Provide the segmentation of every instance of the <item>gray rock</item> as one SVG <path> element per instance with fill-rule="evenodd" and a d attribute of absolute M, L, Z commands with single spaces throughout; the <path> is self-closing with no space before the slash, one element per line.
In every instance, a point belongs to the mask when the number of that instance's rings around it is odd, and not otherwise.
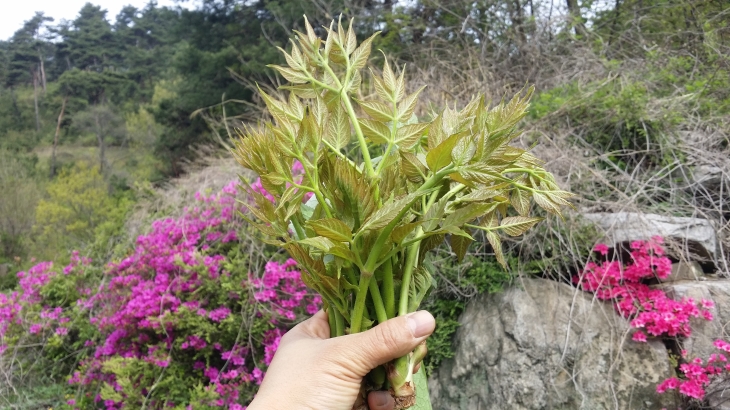
<path fill-rule="evenodd" d="M 641 240 L 645 240 L 657 235 L 668 239 L 672 239 L 682 245 L 683 250 L 702 259 L 712 261 L 716 260 L 717 244 L 716 231 L 708 220 L 697 218 L 664 216 L 653 214 L 623 212 L 617 213 L 593 213 L 583 214 L 583 217 L 593 222 L 605 232 L 605 240 L 611 244 Z"/>
<path fill-rule="evenodd" d="M 699 263 L 695 262 L 686 262 L 682 261 L 677 263 L 672 264 L 672 273 L 666 279 L 659 279 L 659 281 L 664 283 L 684 281 L 690 281 L 705 280 L 704 273 Z"/>
<path fill-rule="evenodd" d="M 659 409 L 674 405 L 672 394 L 658 395 L 655 391 L 656 385 L 672 374 L 665 346 L 659 341 L 644 343 L 633 342 L 628 322 L 615 313 L 613 307 L 567 285 L 544 279 L 523 279 L 518 285 L 498 294 L 480 296 L 469 304 L 460 320 L 461 325 L 455 337 L 455 357 L 445 360 L 428 382 L 434 409 L 464 410 L 515 409 Z"/>

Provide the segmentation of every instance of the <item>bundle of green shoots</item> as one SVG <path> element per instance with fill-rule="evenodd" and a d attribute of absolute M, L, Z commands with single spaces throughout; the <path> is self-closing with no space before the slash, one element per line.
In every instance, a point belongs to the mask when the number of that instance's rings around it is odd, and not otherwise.
<path fill-rule="evenodd" d="M 274 122 L 239 130 L 234 151 L 238 163 L 260 175 L 261 184 L 275 201 L 252 189 L 251 222 L 266 236 L 266 242 L 285 248 L 301 266 L 305 283 L 323 297 L 333 337 L 360 332 L 396 316 L 415 312 L 433 285 L 432 274 L 423 263 L 425 254 L 448 238 L 453 254 L 462 259 L 478 231 L 483 231 L 501 265 L 505 265 L 499 233 L 519 236 L 541 220 L 530 216 L 532 201 L 548 212 L 558 214 L 572 194 L 559 189 L 553 177 L 532 153 L 507 145 L 520 134 L 516 126 L 525 114 L 532 89 L 490 108 L 480 95 L 459 111 L 447 108 L 428 121 L 414 115 L 422 88 L 408 94 L 403 69 L 397 75 L 385 60 L 381 75 L 363 75 L 376 34 L 358 44 L 351 24 L 347 31 L 339 24 L 326 27 L 326 40 L 319 38 L 305 17 L 306 33 L 297 32 L 289 53 L 282 49 L 288 67 L 273 66 L 290 84 L 280 88 L 289 95 L 282 101 L 260 91 Z M 399 409 L 413 406 L 416 401 L 412 371 L 425 355 L 425 345 L 371 373 L 362 390 L 390 389 Z M 296 160 L 304 167 L 301 175 L 291 173 Z M 362 97 L 363 82 L 376 92 Z M 362 399 L 354 408 L 366 408 Z"/>

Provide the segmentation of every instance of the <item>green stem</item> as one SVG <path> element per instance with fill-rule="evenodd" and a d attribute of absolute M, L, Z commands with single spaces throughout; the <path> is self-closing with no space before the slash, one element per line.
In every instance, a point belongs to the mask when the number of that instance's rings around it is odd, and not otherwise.
<path fill-rule="evenodd" d="M 344 318 L 343 317 L 339 312 L 335 310 L 334 314 L 335 324 L 336 334 L 335 332 L 335 337 L 342 336 L 345 334 Z"/>
<path fill-rule="evenodd" d="M 306 238 L 306 236 L 304 230 L 303 230 L 301 225 L 296 217 L 293 217 L 291 220 L 292 224 L 294 227 L 298 238 L 296 239 L 301 240 Z"/>
<path fill-rule="evenodd" d="M 403 316 L 408 313 L 409 291 L 410 283 L 413 271 L 418 258 L 420 247 L 420 242 L 412 245 L 408 248 L 401 284 L 398 315 Z M 423 230 L 420 226 L 417 230 L 416 236 L 420 236 L 423 232 Z"/>
<path fill-rule="evenodd" d="M 365 269 L 371 272 L 375 270 L 378 265 L 378 260 L 381 255 L 381 251 L 392 231 L 405 215 L 411 208 L 414 202 L 421 198 L 417 194 L 410 203 L 406 204 L 398 214 L 380 233 L 370 252 L 370 255 L 365 264 Z M 443 177 L 453 170 L 453 165 L 449 165 L 433 175 L 419 187 L 415 193 L 424 192 L 432 188 L 443 179 Z M 429 200 L 429 207 L 433 203 L 438 195 L 438 192 L 434 192 Z"/>
<path fill-rule="evenodd" d="M 383 270 L 382 291 L 387 319 L 395 317 L 395 294 L 393 272 L 393 258 L 391 257 L 383 264 Z"/>
<path fill-rule="evenodd" d="M 370 295 L 371 295 L 375 309 L 378 322 L 382 323 L 388 320 L 388 318 L 380 292 L 377 282 L 377 280 L 371 280 L 369 284 Z"/>
<path fill-rule="evenodd" d="M 365 140 L 363 132 L 358 121 L 358 119 L 353 106 L 347 93 L 343 88 L 341 91 L 341 97 L 353 127 L 360 146 L 368 176 L 372 179 L 375 179 L 376 175 L 372 163 L 367 144 Z"/>
<path fill-rule="evenodd" d="M 370 272 L 362 271 L 358 288 L 359 288 L 356 298 L 354 307 L 351 315 L 350 326 L 350 333 L 352 334 L 360 332 L 368 291 L 370 281 L 374 273 Z"/>
<path fill-rule="evenodd" d="M 336 311 L 331 305 L 327 310 L 329 326 L 330 326 L 330 338 L 333 338 L 338 336 L 335 316 L 335 311 Z"/>

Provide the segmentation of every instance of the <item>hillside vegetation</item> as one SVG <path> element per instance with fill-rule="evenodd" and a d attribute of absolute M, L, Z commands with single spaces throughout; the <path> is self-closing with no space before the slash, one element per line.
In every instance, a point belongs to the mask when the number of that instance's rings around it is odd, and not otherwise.
<path fill-rule="evenodd" d="M 351 20 L 359 40 L 381 31 L 373 42 L 374 72 L 385 57 L 409 78 L 410 93 L 425 84 L 424 103 L 415 109 L 420 121 L 429 121 L 441 108 L 465 105 L 475 94 L 484 93 L 495 103 L 534 84 L 536 89 L 519 144 L 543 160 L 563 189 L 576 193 L 575 208 L 563 221 L 550 216 L 525 238 L 502 238 L 510 271 L 504 272 L 495 261 L 491 245 L 480 237 L 461 265 L 447 246 L 427 262 L 439 271 L 438 284 L 427 305 L 441 323 L 430 343 L 429 370 L 451 355 L 451 336 L 467 300 L 479 293 L 498 291 L 518 273 L 567 280 L 583 267 L 599 235 L 580 215 L 589 212 L 640 212 L 709 219 L 721 243 L 710 269 L 730 276 L 730 4 L 722 0 L 618 0 L 614 1 L 540 0 L 418 0 L 406 2 L 353 0 L 264 1 L 202 0 L 195 8 L 125 7 L 117 17 L 87 3 L 73 21 L 55 21 L 41 12 L 29 17 L 24 27 L 0 44 L 0 293 L 31 289 L 16 275 L 45 275 L 66 265 L 83 273 L 72 278 L 54 274 L 44 280 L 49 290 L 31 301 L 73 310 L 75 291 L 107 284 L 111 274 L 133 275 L 116 265 L 131 255 L 144 255 L 136 238 L 161 232 L 154 219 L 184 221 L 213 200 L 216 213 L 231 204 L 214 202 L 233 194 L 225 188 L 241 171 L 228 159 L 229 135 L 244 124 L 255 124 L 269 116 L 255 88 L 286 96 L 278 87 L 287 82 L 265 65 L 283 63 L 275 46 L 286 48 L 293 29 L 303 30 L 303 13 L 322 35 L 332 19 Z M 10 344 L 20 356 L 0 362 L 9 384 L 0 390 L 0 407 L 38 408 L 65 403 L 61 396 L 78 400 L 96 388 L 103 389 L 104 375 L 90 384 L 66 383 L 78 368 L 103 364 L 91 360 L 95 348 L 83 340 L 105 341 L 109 328 L 75 323 L 66 334 L 52 333 L 12 339 L 2 328 L 0 347 Z M 264 276 L 266 261 L 287 262 L 281 250 L 262 245 L 241 221 L 230 216 L 224 228 L 236 233 L 235 245 L 215 239 L 192 247 L 199 257 L 221 256 L 221 270 L 234 269 L 230 279 L 205 281 L 203 285 L 214 306 L 257 316 L 243 301 L 258 300 L 252 292 L 229 289 L 241 302 L 214 299 L 215 286 L 248 280 L 248 270 Z M 190 317 L 176 317 L 192 337 L 203 331 L 225 338 L 234 349 L 244 328 L 254 335 L 246 352 L 259 356 L 272 341 L 262 335 L 283 329 L 311 309 L 297 305 L 296 316 L 276 327 L 260 319 L 203 324 Z M 213 367 L 221 358 L 202 350 L 180 354 L 166 388 L 155 394 L 178 394 L 182 400 L 212 400 L 213 394 L 183 377 L 202 356 Z M 202 259 L 185 261 L 186 281 L 210 265 Z M 144 363 L 137 376 L 163 381 L 156 367 Z M 56 268 L 29 268 L 45 260 L 54 261 Z M 241 368 L 250 378 L 241 384 L 255 382 L 254 368 Z M 248 393 L 225 400 L 246 404 Z M 375 84 L 363 84 L 364 94 L 375 93 Z M 262 309 L 273 317 L 280 313 L 269 304 Z M 152 283 L 140 267 L 140 281 Z M 130 387 L 124 397 L 142 394 Z M 122 378 L 122 369 L 106 370 Z M 215 223 L 200 230 L 217 230 Z"/>

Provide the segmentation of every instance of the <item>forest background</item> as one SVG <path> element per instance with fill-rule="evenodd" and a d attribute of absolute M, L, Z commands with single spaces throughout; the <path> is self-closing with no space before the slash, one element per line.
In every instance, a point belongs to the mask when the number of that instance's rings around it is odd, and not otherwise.
<path fill-rule="evenodd" d="M 153 1 L 142 9 L 127 6 L 116 16 L 108 16 L 104 8 L 87 3 L 73 21 L 56 21 L 39 11 L 9 39 L 0 42 L 0 291 L 17 287 L 17 273 L 44 259 L 67 264 L 74 249 L 97 261 L 108 261 L 123 253 L 139 232 L 138 209 L 148 205 L 170 182 L 202 164 L 226 162 L 229 131 L 243 122 L 258 122 L 267 115 L 256 93 L 256 85 L 271 91 L 284 81 L 265 65 L 283 61 L 275 46 L 285 47 L 294 29 L 303 30 L 303 13 L 317 28 L 338 17 L 353 18 L 358 39 L 382 30 L 373 43 L 375 71 L 385 55 L 401 67 L 406 64 L 413 88 L 425 85 L 428 105 L 418 107 L 417 114 L 425 118 L 447 105 L 462 105 L 480 91 L 498 101 L 534 83 L 536 91 L 521 143 L 535 152 L 567 188 L 578 194 L 577 207 L 583 212 L 643 211 L 667 215 L 703 217 L 714 222 L 722 244 L 716 268 L 728 274 L 730 202 L 728 125 L 730 121 L 730 3 L 723 0 L 307 0 L 202 0 L 193 7 L 158 7 Z M 597 238 L 576 213 L 563 223 L 549 220 L 530 237 L 506 242 L 513 272 L 567 277 L 583 264 Z M 441 278 L 450 292 L 438 308 L 451 321 L 474 292 L 492 290 L 510 277 L 488 265 L 493 283 L 461 268 Z M 488 244 L 478 242 L 474 261 L 492 261 Z M 435 352 L 449 347 L 448 338 L 435 341 Z M 707 189 L 707 178 L 717 178 L 716 188 Z"/>

